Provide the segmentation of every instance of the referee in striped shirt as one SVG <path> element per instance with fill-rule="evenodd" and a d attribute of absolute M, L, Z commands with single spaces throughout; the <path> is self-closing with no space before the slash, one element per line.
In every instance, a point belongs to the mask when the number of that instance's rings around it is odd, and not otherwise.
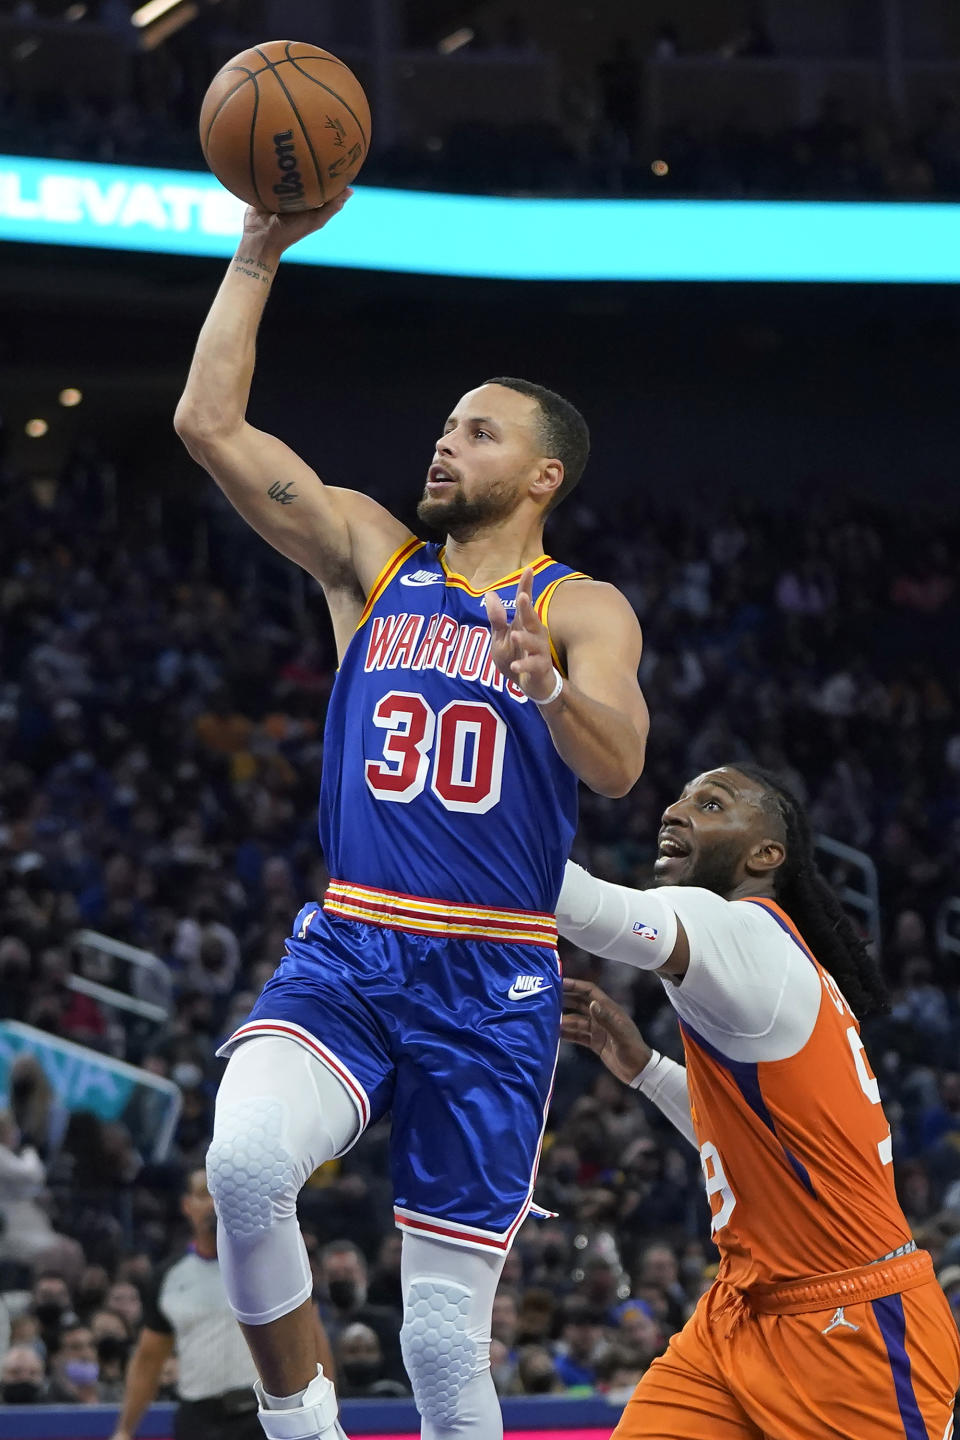
<path fill-rule="evenodd" d="M 192 1229 L 193 1241 L 186 1252 L 163 1268 L 144 1304 L 144 1326 L 128 1367 L 120 1418 L 112 1440 L 132 1440 L 143 1416 L 156 1397 L 164 1364 L 176 1349 L 179 1363 L 179 1403 L 175 1414 L 174 1440 L 263 1440 L 252 1384 L 258 1375 L 240 1329 L 228 1305 L 217 1258 L 215 1212 L 203 1168 L 190 1173 L 180 1206 Z M 328 1343 L 318 1320 L 318 1358 L 329 1376 L 333 1373 Z"/>

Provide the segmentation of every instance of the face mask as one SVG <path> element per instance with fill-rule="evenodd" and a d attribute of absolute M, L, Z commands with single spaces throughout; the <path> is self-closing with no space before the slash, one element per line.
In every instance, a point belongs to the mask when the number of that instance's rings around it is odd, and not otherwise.
<path fill-rule="evenodd" d="M 327 1286 L 329 1297 L 333 1305 L 338 1309 L 350 1311 L 355 1305 L 357 1296 L 355 1283 L 349 1280 L 331 1280 Z"/>
<path fill-rule="evenodd" d="M 33 1404 L 38 1402 L 41 1391 L 41 1384 L 30 1381 L 20 1381 L 18 1382 L 8 1382 L 2 1386 L 3 1401 L 7 1404 L 14 1405 Z"/>
<path fill-rule="evenodd" d="M 543 1262 L 549 1266 L 554 1266 L 560 1263 L 564 1257 L 564 1250 L 562 1246 L 558 1244 L 549 1244 L 544 1247 L 542 1254 Z"/>
<path fill-rule="evenodd" d="M 87 1386 L 96 1382 L 99 1375 L 99 1368 L 96 1361 L 68 1360 L 64 1367 L 64 1374 L 70 1383 L 77 1386 Z"/>
<path fill-rule="evenodd" d="M 361 1359 L 350 1361 L 342 1361 L 340 1367 L 347 1382 L 355 1388 L 362 1388 L 371 1384 L 379 1377 L 380 1366 L 378 1361 Z"/>
<path fill-rule="evenodd" d="M 126 1341 L 117 1336 L 106 1335 L 99 1340 L 97 1347 L 98 1358 L 101 1364 L 110 1364 L 116 1362 L 123 1362 L 126 1358 L 128 1351 L 128 1345 Z"/>
<path fill-rule="evenodd" d="M 532 1375 L 528 1375 L 524 1383 L 524 1393 L 531 1394 L 540 1394 L 549 1393 L 554 1382 L 554 1375 L 552 1371 L 546 1371 Z"/>
<path fill-rule="evenodd" d="M 60 1303 L 56 1301 L 48 1301 L 37 1304 L 34 1308 L 34 1312 L 41 1326 L 45 1329 L 54 1328 L 60 1324 L 64 1311 Z"/>

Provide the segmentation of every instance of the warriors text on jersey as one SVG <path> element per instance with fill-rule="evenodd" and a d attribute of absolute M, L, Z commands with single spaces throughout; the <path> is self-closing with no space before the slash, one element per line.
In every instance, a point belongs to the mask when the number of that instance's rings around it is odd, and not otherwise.
<path fill-rule="evenodd" d="M 411 540 L 391 558 L 372 590 L 357 631 L 342 662 L 327 715 L 319 833 L 331 875 L 342 881 L 412 896 L 552 913 L 577 820 L 577 779 L 558 754 L 539 708 L 495 668 L 490 653 L 490 630 L 481 592 L 447 569 L 442 547 Z M 544 624 L 553 593 L 564 580 L 584 577 L 544 555 L 534 562 L 533 602 Z M 519 571 L 492 585 L 512 617 Z"/>

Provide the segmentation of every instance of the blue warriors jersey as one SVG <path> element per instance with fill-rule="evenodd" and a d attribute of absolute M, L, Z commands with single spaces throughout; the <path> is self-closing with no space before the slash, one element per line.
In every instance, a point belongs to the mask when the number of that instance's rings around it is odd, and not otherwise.
<path fill-rule="evenodd" d="M 481 592 L 446 568 L 442 546 L 411 540 L 392 556 L 372 590 L 337 677 L 327 714 L 319 832 L 330 874 L 338 880 L 399 893 L 453 902 L 553 913 L 577 820 L 577 778 L 557 753 L 543 715 L 514 682 L 505 680 L 490 657 L 491 635 Z M 585 577 L 543 554 L 533 565 L 535 606 L 545 625 L 552 596 L 563 580 Z M 492 585 L 513 617 L 520 571 Z"/>

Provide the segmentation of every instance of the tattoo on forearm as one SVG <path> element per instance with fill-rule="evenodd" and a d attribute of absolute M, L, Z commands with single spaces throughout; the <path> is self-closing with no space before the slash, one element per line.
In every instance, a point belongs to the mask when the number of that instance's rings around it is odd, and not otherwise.
<path fill-rule="evenodd" d="M 234 271 L 260 281 L 268 285 L 273 274 L 273 268 L 269 266 L 254 256 L 248 256 L 236 255 L 234 263 Z"/>
<path fill-rule="evenodd" d="M 293 504 L 298 494 L 292 487 L 292 482 L 287 482 L 281 487 L 280 482 L 276 481 L 268 488 L 266 494 L 272 499 L 282 505 Z"/>

